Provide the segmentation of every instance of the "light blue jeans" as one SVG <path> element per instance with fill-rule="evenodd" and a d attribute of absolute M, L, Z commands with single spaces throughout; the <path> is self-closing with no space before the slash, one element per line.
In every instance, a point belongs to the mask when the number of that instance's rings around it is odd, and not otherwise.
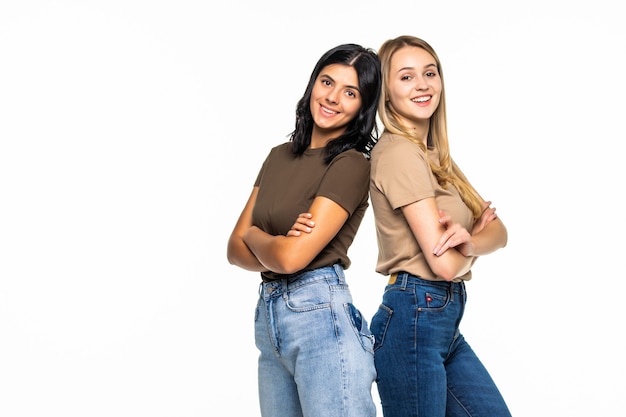
<path fill-rule="evenodd" d="M 255 319 L 255 341 L 260 353 L 258 364 L 258 381 L 261 412 L 263 417 L 374 417 L 377 412 L 371 394 L 372 386 L 376 376 L 373 352 L 373 339 L 366 320 L 352 303 L 352 298 L 341 267 L 336 265 L 304 272 L 288 279 L 261 283 Z"/>
<path fill-rule="evenodd" d="M 371 329 L 376 338 L 375 351 L 375 361 L 378 372 L 377 384 L 384 417 L 511 417 L 510 413 L 497 387 L 487 371 L 459 330 L 467 296 L 464 283 L 436 282 L 427 280 L 402 272 L 386 286 L 381 305 L 371 321 Z"/>

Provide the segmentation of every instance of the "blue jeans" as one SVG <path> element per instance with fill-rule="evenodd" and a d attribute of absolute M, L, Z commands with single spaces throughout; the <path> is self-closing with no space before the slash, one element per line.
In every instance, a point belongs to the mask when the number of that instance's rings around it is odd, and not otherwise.
<path fill-rule="evenodd" d="M 255 335 L 256 345 L 260 352 L 258 364 L 258 378 L 261 413 L 263 417 L 375 417 L 376 410 L 371 391 L 376 376 L 373 348 L 373 339 L 366 320 L 352 303 L 352 298 L 341 267 L 336 265 L 304 272 L 292 278 L 262 283 L 255 318 Z"/>
<path fill-rule="evenodd" d="M 384 292 L 382 303 L 372 319 L 371 329 L 376 339 L 375 348 L 375 362 L 378 373 L 376 380 L 384 417 L 468 417 L 507 417 L 511 415 L 505 402 L 488 372 L 459 331 L 466 301 L 465 284 L 425 280 L 401 271 L 395 280 L 393 274 Z"/>

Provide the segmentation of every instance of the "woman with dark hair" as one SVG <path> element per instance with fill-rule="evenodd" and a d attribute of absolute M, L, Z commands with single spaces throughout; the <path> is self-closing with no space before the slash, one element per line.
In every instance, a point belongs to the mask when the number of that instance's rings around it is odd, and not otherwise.
<path fill-rule="evenodd" d="M 365 319 L 354 305 L 344 274 L 351 263 L 347 253 L 367 209 L 370 165 L 369 155 L 377 140 L 376 114 L 381 84 L 380 60 L 374 51 L 354 44 L 343 44 L 328 51 L 317 62 L 303 96 L 297 104 L 295 128 L 289 141 L 273 148 L 260 169 L 249 198 L 228 241 L 227 258 L 231 264 L 260 273 L 261 281 L 255 317 L 255 341 L 260 353 L 258 364 L 258 381 L 261 412 L 264 417 L 372 417 L 377 413 L 371 395 L 372 384 L 376 376 L 373 353 L 373 339 Z"/>

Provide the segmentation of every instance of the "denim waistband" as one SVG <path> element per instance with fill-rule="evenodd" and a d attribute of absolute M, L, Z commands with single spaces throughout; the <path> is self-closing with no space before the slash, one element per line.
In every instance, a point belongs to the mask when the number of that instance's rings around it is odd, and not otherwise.
<path fill-rule="evenodd" d="M 261 282 L 259 289 L 259 295 L 275 293 L 280 290 L 285 291 L 289 289 L 295 289 L 301 286 L 309 284 L 312 282 L 326 280 L 329 284 L 342 285 L 346 284 L 344 271 L 342 266 L 338 264 L 331 266 L 318 268 L 301 272 L 280 280 L 266 281 Z"/>
<path fill-rule="evenodd" d="M 436 287 L 450 290 L 452 293 L 463 294 L 465 293 L 465 285 L 464 281 L 454 282 L 428 280 L 411 274 L 407 272 L 401 271 L 390 275 L 388 285 L 398 286 L 404 288 L 411 285 L 416 285 Z"/>

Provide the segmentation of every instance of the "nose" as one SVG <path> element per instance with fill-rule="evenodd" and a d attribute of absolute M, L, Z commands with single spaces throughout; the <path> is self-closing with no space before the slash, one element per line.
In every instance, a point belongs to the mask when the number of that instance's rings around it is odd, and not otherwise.
<path fill-rule="evenodd" d="M 424 90 L 428 89 L 428 85 L 427 80 L 423 77 L 416 77 L 415 80 L 415 89 L 418 90 Z"/>
<path fill-rule="evenodd" d="M 331 103 L 337 103 L 338 101 L 337 94 L 338 96 L 338 91 L 335 89 L 331 89 L 328 93 L 326 97 L 326 100 Z"/>

